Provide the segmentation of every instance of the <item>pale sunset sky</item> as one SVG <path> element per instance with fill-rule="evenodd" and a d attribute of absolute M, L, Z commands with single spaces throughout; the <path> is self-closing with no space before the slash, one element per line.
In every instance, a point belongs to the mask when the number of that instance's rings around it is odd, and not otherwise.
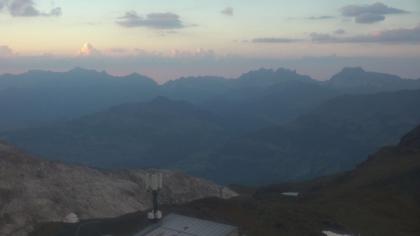
<path fill-rule="evenodd" d="M 345 66 L 361 66 L 367 69 L 395 74 L 408 78 L 420 78 L 420 0 L 293 0 L 149 0 L 0 0 L 0 73 L 19 73 L 34 69 L 65 71 L 77 66 L 110 72 L 119 75 L 135 72 L 147 75 L 161 82 L 182 76 L 213 75 L 235 77 L 248 70 L 264 67 L 272 68 L 283 67 L 293 69 L 318 79 L 327 79 Z"/>

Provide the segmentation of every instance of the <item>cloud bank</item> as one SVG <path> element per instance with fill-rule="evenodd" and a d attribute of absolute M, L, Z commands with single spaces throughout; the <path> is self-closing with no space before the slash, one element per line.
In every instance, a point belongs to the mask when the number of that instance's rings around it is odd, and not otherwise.
<path fill-rule="evenodd" d="M 348 17 L 354 18 L 356 23 L 365 24 L 370 24 L 386 20 L 386 15 L 397 14 L 404 14 L 409 12 L 407 11 L 391 7 L 379 2 L 369 5 L 349 5 L 342 8 L 341 12 L 343 16 Z"/>
<path fill-rule="evenodd" d="M 185 28 L 185 24 L 180 19 L 179 15 L 170 12 L 164 13 L 151 13 L 144 16 L 140 16 L 137 12 L 133 11 L 125 12 L 125 15 L 119 18 L 116 23 L 121 26 L 130 28 L 137 27 L 143 27 L 155 29 L 176 29 Z"/>
<path fill-rule="evenodd" d="M 36 3 L 32 0 L 0 0 L 0 10 L 5 9 L 6 9 L 11 16 L 16 17 L 55 17 L 60 16 L 62 15 L 62 11 L 60 7 L 57 7 L 52 9 L 48 12 L 43 12 L 36 8 Z"/>
<path fill-rule="evenodd" d="M 420 24 L 413 28 L 400 28 L 376 32 L 369 34 L 364 35 L 346 36 L 346 31 L 342 29 L 335 30 L 333 34 L 325 33 L 321 33 L 315 32 L 310 34 L 310 39 L 304 39 L 278 38 L 274 37 L 258 38 L 251 40 L 252 43 L 278 44 L 300 42 L 311 41 L 315 43 L 369 43 L 392 44 L 420 44 Z"/>
<path fill-rule="evenodd" d="M 284 38 L 270 37 L 266 37 L 268 38 L 255 38 L 250 42 L 257 43 L 269 43 L 273 44 L 278 43 L 293 43 L 303 41 L 302 39 Z"/>
<path fill-rule="evenodd" d="M 232 7 L 228 7 L 226 8 L 221 11 L 221 14 L 228 16 L 233 16 L 234 14 L 234 9 Z"/>
<path fill-rule="evenodd" d="M 311 36 L 312 41 L 320 43 L 382 43 L 401 44 L 405 43 L 412 44 L 416 44 L 420 43 L 420 25 L 413 28 L 401 28 L 389 30 L 382 31 L 367 35 L 360 35 L 345 37 L 339 37 L 333 36 L 329 34 L 316 33 L 312 33 Z"/>
<path fill-rule="evenodd" d="M 13 50 L 9 47 L 4 45 L 0 45 L 0 58 L 5 57 L 9 57 L 14 55 L 14 54 Z"/>
<path fill-rule="evenodd" d="M 346 31 L 343 29 L 338 29 L 334 31 L 334 34 L 341 35 L 346 34 Z"/>
<path fill-rule="evenodd" d="M 311 20 L 324 20 L 335 19 L 336 17 L 328 15 L 324 15 L 322 16 L 313 16 L 307 17 L 304 19 Z"/>

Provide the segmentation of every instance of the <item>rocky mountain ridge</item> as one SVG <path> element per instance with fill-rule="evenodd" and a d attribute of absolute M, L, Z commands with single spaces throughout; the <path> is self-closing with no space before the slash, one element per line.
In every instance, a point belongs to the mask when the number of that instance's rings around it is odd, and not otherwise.
<path fill-rule="evenodd" d="M 0 235 L 26 235 L 36 223 L 47 221 L 62 221 L 64 217 L 71 213 L 75 213 L 80 218 L 114 217 L 132 212 L 146 209 L 151 206 L 150 195 L 146 190 L 145 183 L 145 175 L 153 170 L 136 170 L 113 172 L 103 171 L 86 167 L 67 165 L 56 162 L 44 161 L 30 156 L 5 143 L 0 142 Z M 228 198 L 237 195 L 233 191 L 205 180 L 188 176 L 178 172 L 159 170 L 164 176 L 164 186 L 161 196 L 161 201 L 168 204 L 181 203 L 206 197 L 219 197 Z"/>

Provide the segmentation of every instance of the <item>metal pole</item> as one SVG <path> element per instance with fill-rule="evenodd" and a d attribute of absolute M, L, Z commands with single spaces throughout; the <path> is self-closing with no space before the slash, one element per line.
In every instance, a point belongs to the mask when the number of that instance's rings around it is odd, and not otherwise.
<path fill-rule="evenodd" d="M 158 202 L 158 192 L 157 190 L 153 190 L 152 192 L 153 196 L 153 212 L 156 214 L 159 209 Z"/>

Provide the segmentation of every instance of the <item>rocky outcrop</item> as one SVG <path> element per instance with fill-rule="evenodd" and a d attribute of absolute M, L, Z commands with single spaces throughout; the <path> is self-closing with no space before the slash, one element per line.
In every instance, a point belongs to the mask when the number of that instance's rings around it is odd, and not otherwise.
<path fill-rule="evenodd" d="M 0 143 L 0 235 L 26 235 L 36 223 L 47 221 L 61 221 L 67 216 L 74 213 L 80 218 L 113 217 L 140 210 L 145 210 L 151 206 L 150 195 L 145 188 L 145 177 L 147 173 L 155 170 L 146 170 L 110 172 L 86 167 L 67 165 L 55 162 L 41 160 L 31 157 L 4 143 Z M 209 181 L 189 176 L 177 172 L 157 170 L 163 172 L 164 186 L 161 196 L 162 203 L 182 203 L 205 197 L 221 197 L 228 198 L 236 195 L 233 191 L 215 184 Z"/>

